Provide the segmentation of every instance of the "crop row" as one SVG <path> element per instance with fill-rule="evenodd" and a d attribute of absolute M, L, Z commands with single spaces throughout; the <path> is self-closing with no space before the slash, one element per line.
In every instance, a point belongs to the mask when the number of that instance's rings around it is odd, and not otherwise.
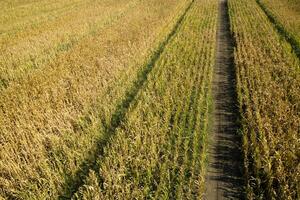
<path fill-rule="evenodd" d="M 300 173 L 299 162 L 299 151 L 300 147 L 299 128 L 300 120 L 299 115 L 300 89 L 299 60 L 293 52 L 289 43 L 280 36 L 268 18 L 258 5 L 255 0 L 250 0 L 246 2 L 243 0 L 229 0 L 229 9 L 232 28 L 236 42 L 235 60 L 237 75 L 237 84 L 240 107 L 240 111 L 242 116 L 242 124 L 244 157 L 248 194 L 248 199 L 299 199 L 299 193 Z"/>
<path fill-rule="evenodd" d="M 121 126 L 117 128 L 115 136 L 110 140 L 110 144 L 104 148 L 104 156 L 99 157 L 98 164 L 99 168 L 94 171 L 90 171 L 88 179 L 75 195 L 73 199 L 188 199 L 201 198 L 204 191 L 205 158 L 209 116 L 211 105 L 211 90 L 212 74 L 215 57 L 217 14 L 218 1 L 202 0 L 195 0 L 175 34 L 165 48 L 161 55 L 155 63 L 147 81 L 130 107 Z"/>
<path fill-rule="evenodd" d="M 142 1 L 116 23 L 109 26 L 75 46 L 69 51 L 58 56 L 52 63 L 41 69 L 37 69 L 21 78 L 19 83 L 15 82 L 1 92 L 0 103 L 0 196 L 16 199 L 40 199 L 55 198 L 61 193 L 68 194 L 70 186 L 76 183 L 77 172 L 87 163 L 89 163 L 98 142 L 102 139 L 105 127 L 110 122 L 118 104 L 125 97 L 127 89 L 133 84 L 144 63 L 153 52 L 159 43 L 175 24 L 178 17 L 189 1 L 183 1 L 167 0 L 163 2 L 155 0 Z"/>

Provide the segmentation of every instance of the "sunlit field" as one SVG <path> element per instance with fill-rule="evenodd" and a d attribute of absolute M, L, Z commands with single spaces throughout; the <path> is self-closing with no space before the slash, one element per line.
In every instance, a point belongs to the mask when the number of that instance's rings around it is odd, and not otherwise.
<path fill-rule="evenodd" d="M 218 185 L 224 185 L 216 189 L 217 197 L 223 199 L 299 199 L 300 191 L 300 73 L 300 1 L 294 0 L 68 0 L 0 0 L 0 199 L 34 200 L 47 199 L 81 199 L 85 200 L 120 199 L 216 199 L 210 191 Z M 236 152 L 240 155 L 241 161 L 222 143 L 216 142 L 218 137 L 226 138 L 229 133 L 235 135 Z M 232 69 L 221 71 L 225 78 L 230 78 L 234 94 L 222 83 L 216 70 L 224 58 L 224 65 Z M 223 154 L 239 167 L 235 170 L 226 172 Z M 215 113 L 229 114 L 234 117 L 233 124 Z M 233 51 L 225 54 L 228 49 L 220 43 L 222 38 Z M 242 184 L 238 184 L 231 173 L 236 173 Z M 230 95 L 231 99 L 220 96 L 220 91 Z M 212 170 L 219 177 L 212 181 Z M 224 34 L 221 27 L 228 29 L 229 35 Z M 223 17 L 228 15 L 228 25 Z M 213 157 L 211 152 L 221 155 Z M 235 105 L 237 109 L 232 109 L 230 105 Z"/>

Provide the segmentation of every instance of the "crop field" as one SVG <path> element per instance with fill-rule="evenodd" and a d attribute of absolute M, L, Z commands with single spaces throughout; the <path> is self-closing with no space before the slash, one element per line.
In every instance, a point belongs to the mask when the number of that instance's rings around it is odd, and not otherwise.
<path fill-rule="evenodd" d="M 96 200 L 109 199 L 276 199 L 291 200 L 300 198 L 300 1 L 293 0 L 0 0 L 0 200 L 32 200 L 50 199 Z"/>
<path fill-rule="evenodd" d="M 300 56 L 300 1 L 296 0 L 261 0 L 259 1 L 258 1 L 270 19 L 277 27 L 281 33 L 285 35 L 287 39 L 296 50 L 296 53 L 299 58 Z"/>
<path fill-rule="evenodd" d="M 237 48 L 235 52 L 235 57 L 237 73 L 237 84 L 242 122 L 244 157 L 246 170 L 245 172 L 247 183 L 250 189 L 249 194 L 250 199 L 256 196 L 265 199 L 297 199 L 299 192 L 300 168 L 298 159 L 300 146 L 299 139 L 299 134 L 300 116 L 299 118 L 300 87 L 299 60 L 295 53 L 291 53 L 291 46 L 276 33 L 276 31 L 264 13 L 254 1 L 250 1 L 246 4 L 241 0 L 236 0 L 229 3 L 233 31 L 236 35 Z"/>

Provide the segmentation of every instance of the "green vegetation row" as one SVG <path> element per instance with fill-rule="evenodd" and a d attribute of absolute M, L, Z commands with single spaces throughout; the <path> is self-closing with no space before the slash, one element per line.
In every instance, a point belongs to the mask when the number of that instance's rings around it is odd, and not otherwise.
<path fill-rule="evenodd" d="M 267 1 L 257 0 L 258 3 L 270 20 L 275 26 L 279 33 L 290 43 L 299 59 L 300 59 L 300 3 L 298 0 L 297 2 L 293 0 L 291 1 L 284 0 L 284 1 L 275 0 L 275 2 L 266 0 Z"/>
<path fill-rule="evenodd" d="M 157 47 L 160 42 L 164 40 L 190 1 L 183 1 L 167 0 L 162 2 L 157 0 L 142 0 L 138 5 L 130 8 L 116 23 L 110 24 L 104 29 L 74 46 L 65 53 L 59 54 L 52 62 L 25 75 L 17 82 L 12 82 L 5 90 L 1 91 L 0 102 L 0 197 L 14 199 L 56 199 L 59 195 L 68 193 L 70 180 L 75 180 L 81 167 L 92 161 L 93 155 L 98 150 L 97 144 L 103 139 L 106 128 L 111 123 L 112 115 L 125 97 L 128 88 L 132 87 L 144 63 Z"/>
<path fill-rule="evenodd" d="M 209 116 L 211 105 L 211 90 L 212 74 L 215 58 L 216 34 L 218 1 L 195 0 L 187 14 L 184 18 L 178 30 L 167 45 L 161 55 L 155 63 L 152 71 L 149 75 L 145 84 L 130 107 L 121 126 L 117 128 L 115 136 L 111 138 L 109 145 L 104 150 L 104 155 L 98 161 L 99 168 L 95 171 L 91 170 L 85 183 L 73 197 L 75 199 L 198 199 L 202 197 L 204 191 L 205 157 Z"/>
<path fill-rule="evenodd" d="M 243 1 L 245 0 L 229 0 L 229 9 L 232 28 L 236 42 L 235 60 L 237 75 L 237 85 L 240 107 L 240 111 L 242 115 L 242 123 L 244 158 L 248 193 L 248 199 L 299 199 L 299 188 L 300 178 L 299 157 L 300 141 L 299 132 L 300 116 L 299 118 L 300 102 L 300 76 L 299 72 L 300 68 L 299 60 L 292 50 L 290 44 L 279 35 L 271 22 L 256 2 L 255 0 Z"/>

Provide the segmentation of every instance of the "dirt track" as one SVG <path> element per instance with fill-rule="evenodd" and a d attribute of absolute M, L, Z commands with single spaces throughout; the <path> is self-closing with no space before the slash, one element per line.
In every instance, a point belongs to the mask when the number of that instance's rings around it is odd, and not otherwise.
<path fill-rule="evenodd" d="M 213 120 L 213 124 L 208 153 L 208 161 L 209 161 L 206 180 L 206 193 L 204 199 L 212 200 L 217 199 L 243 199 L 244 195 L 244 191 L 242 173 L 241 144 L 240 139 L 237 133 L 238 126 L 237 124 L 238 112 L 235 88 L 235 75 L 233 55 L 234 46 L 230 31 L 230 25 L 228 13 L 227 0 L 220 0 L 219 17 L 217 37 L 217 44 L 216 65 L 214 71 L 213 88 L 214 110 L 212 116 Z"/>

